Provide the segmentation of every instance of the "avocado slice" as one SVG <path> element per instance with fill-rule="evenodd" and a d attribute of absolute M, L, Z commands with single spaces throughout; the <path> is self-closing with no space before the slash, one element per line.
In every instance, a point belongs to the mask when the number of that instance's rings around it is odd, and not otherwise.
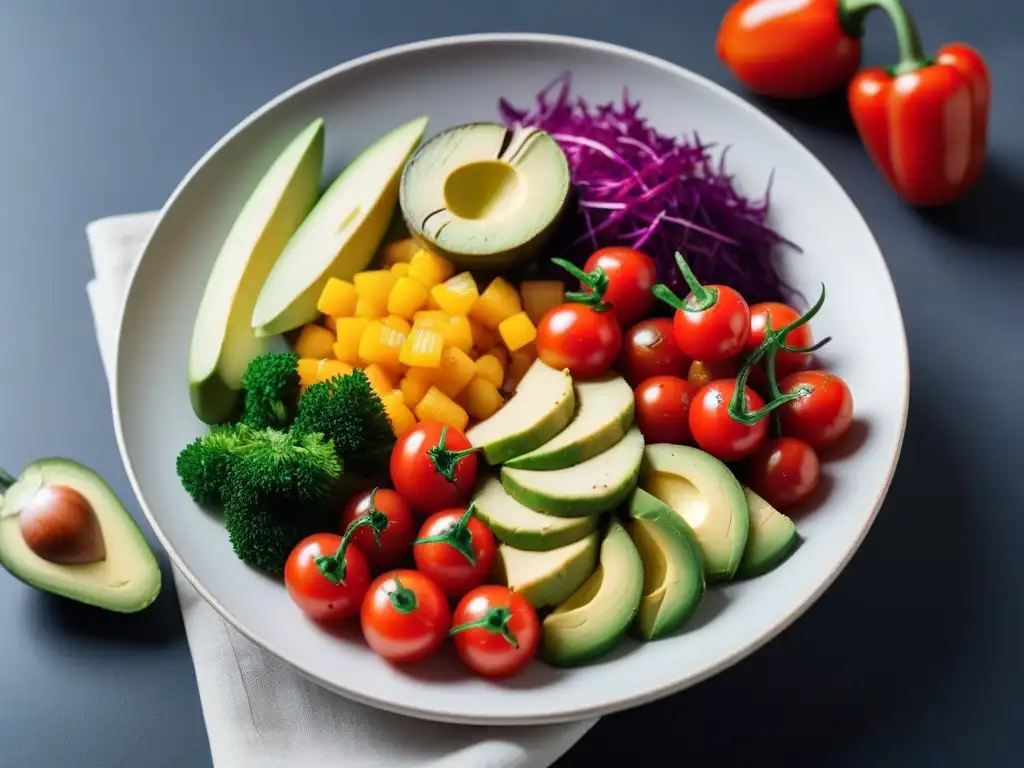
<path fill-rule="evenodd" d="M 506 268 L 533 260 L 557 228 L 570 193 L 570 169 L 564 152 L 549 134 L 529 125 L 511 129 L 496 123 L 478 122 L 449 128 L 428 141 L 412 156 L 401 179 L 400 206 L 410 232 L 430 249 L 464 268 Z"/>
<path fill-rule="evenodd" d="M 600 657 L 614 648 L 635 620 L 641 604 L 644 582 L 643 565 L 639 552 L 624 527 L 617 520 L 612 520 L 601 544 L 599 565 L 584 584 L 543 620 L 541 658 L 552 666 L 565 667 L 581 665 Z"/>
<path fill-rule="evenodd" d="M 293 139 L 270 166 L 240 211 L 217 255 L 195 318 L 188 361 L 190 400 L 196 416 L 207 424 L 221 423 L 231 417 L 238 403 L 242 375 L 251 359 L 268 351 L 268 342 L 254 334 L 249 321 L 264 282 L 292 236 L 302 223 L 317 199 L 324 148 L 324 120 L 316 119 Z"/>
<path fill-rule="evenodd" d="M 158 563 L 140 529 L 108 484 L 92 470 L 70 459 L 48 458 L 30 464 L 17 480 L 0 472 L 0 553 L 0 563 L 15 577 L 35 588 L 115 612 L 130 613 L 142 610 L 154 601 L 161 590 L 162 578 Z"/>
<path fill-rule="evenodd" d="M 555 549 L 582 539 L 596 529 L 600 517 L 592 516 L 574 518 L 556 517 L 539 513 L 524 506 L 506 492 L 497 476 L 492 474 L 487 476 L 479 483 L 474 496 L 477 515 L 500 541 L 518 549 L 530 551 L 545 551 Z"/>
<path fill-rule="evenodd" d="M 735 576 L 742 578 L 749 578 L 761 575 L 775 568 L 793 552 L 799 542 L 799 538 L 795 525 L 791 519 L 777 510 L 765 500 L 747 486 L 743 490 L 747 503 L 749 512 L 749 531 L 746 546 Z"/>
<path fill-rule="evenodd" d="M 519 469 L 555 470 L 573 466 L 605 451 L 619 441 L 634 422 L 634 391 L 623 378 L 616 374 L 608 373 L 590 380 L 574 382 L 575 402 L 575 415 L 563 431 L 536 449 L 508 460 L 506 466 Z"/>
<path fill-rule="evenodd" d="M 429 118 L 419 117 L 393 129 L 363 151 L 333 182 L 291 238 L 263 285 L 251 316 L 251 324 L 258 336 L 269 336 L 286 332 L 316 319 L 319 315 L 316 305 L 324 285 L 332 277 L 347 279 L 366 267 L 376 252 L 387 230 L 396 206 L 400 175 L 409 157 L 421 140 Z"/>
<path fill-rule="evenodd" d="M 748 533 L 748 507 L 741 486 L 729 468 L 720 460 L 697 448 L 665 444 L 655 444 L 646 447 L 640 473 L 639 486 L 666 504 L 684 519 L 694 533 L 700 546 L 706 579 L 710 582 L 730 579 L 735 575 L 746 545 Z"/>
<path fill-rule="evenodd" d="M 643 592 L 639 610 L 631 630 L 642 640 L 654 640 L 675 632 L 691 618 L 704 596 L 706 588 L 699 546 L 691 530 L 682 518 L 662 502 L 642 489 L 638 487 L 631 496 L 626 513 L 629 519 L 628 531 L 643 563 Z"/>
<path fill-rule="evenodd" d="M 575 406 L 575 395 L 572 380 L 567 370 L 559 370 L 549 367 L 539 360 L 535 360 L 520 382 L 513 397 L 493 415 L 468 430 L 465 435 L 473 446 L 480 447 L 485 460 L 491 465 L 497 465 L 540 446 L 564 429 L 571 419 Z"/>
<path fill-rule="evenodd" d="M 494 575 L 496 580 L 524 597 L 536 610 L 561 604 L 586 581 L 595 568 L 601 538 L 596 530 L 584 538 L 561 547 L 546 551 L 529 551 L 517 549 L 507 544 L 501 544 L 497 550 L 494 567 Z"/>
<path fill-rule="evenodd" d="M 638 427 L 634 426 L 612 447 L 600 454 L 569 468 L 549 471 L 514 469 L 506 466 L 501 469 L 501 482 L 510 495 L 529 508 L 551 515 L 563 517 L 577 517 L 600 514 L 615 508 L 625 500 L 636 485 L 644 450 L 644 439 Z"/>

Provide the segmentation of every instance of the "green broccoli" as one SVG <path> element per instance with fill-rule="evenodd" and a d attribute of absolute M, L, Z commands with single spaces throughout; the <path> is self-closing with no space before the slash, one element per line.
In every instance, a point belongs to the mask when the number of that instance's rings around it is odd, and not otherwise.
<path fill-rule="evenodd" d="M 290 552 L 301 539 L 315 531 L 317 525 L 304 515 L 292 514 L 297 510 L 273 510 L 264 506 L 250 507 L 236 499 L 229 498 L 224 508 L 224 523 L 233 551 L 240 560 L 250 566 L 271 574 L 278 574 L 282 572 Z"/>
<path fill-rule="evenodd" d="M 395 441 L 393 428 L 380 399 L 372 388 L 364 372 L 357 369 L 349 374 L 311 385 L 301 397 L 297 415 L 291 429 L 306 433 L 320 433 L 334 444 L 335 451 L 346 466 L 370 472 L 380 469 L 380 465 L 386 461 Z"/>
<path fill-rule="evenodd" d="M 218 425 L 186 446 L 179 454 L 176 461 L 176 470 L 184 488 L 197 503 L 204 506 L 217 506 L 223 502 L 222 491 L 228 478 L 228 469 L 233 457 L 256 439 L 258 432 L 244 425 Z"/>
<path fill-rule="evenodd" d="M 267 353 L 253 359 L 248 365 L 241 381 L 244 392 L 244 403 L 241 421 L 256 429 L 271 427 L 287 429 L 295 415 L 300 395 L 300 383 L 297 368 L 299 356 L 291 353 Z"/>

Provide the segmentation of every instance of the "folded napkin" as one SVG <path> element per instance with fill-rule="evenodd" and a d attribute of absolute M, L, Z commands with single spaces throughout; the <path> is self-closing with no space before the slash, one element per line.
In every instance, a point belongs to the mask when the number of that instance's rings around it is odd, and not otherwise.
<path fill-rule="evenodd" d="M 374 710 L 331 693 L 302 678 L 229 626 L 175 568 L 174 580 L 183 615 L 215 768 L 308 768 L 312 765 L 352 768 L 403 768 L 410 765 L 431 768 L 547 768 L 574 744 L 597 722 L 593 719 L 566 725 L 509 728 L 460 726 L 432 723 Z M 116 337 L 129 274 L 157 217 L 153 212 L 108 217 L 88 224 L 86 231 L 96 277 L 86 285 L 107 380 L 114 372 Z"/>

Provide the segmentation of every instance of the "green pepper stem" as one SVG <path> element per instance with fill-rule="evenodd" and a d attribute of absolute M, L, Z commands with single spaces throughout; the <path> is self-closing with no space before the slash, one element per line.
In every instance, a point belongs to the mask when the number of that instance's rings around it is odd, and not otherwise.
<path fill-rule="evenodd" d="M 418 606 L 418 601 L 415 592 L 402 584 L 397 574 L 393 577 L 394 589 L 388 593 L 389 600 L 393 608 L 398 612 L 402 614 L 408 614 L 415 610 Z"/>
<path fill-rule="evenodd" d="M 427 451 L 427 455 L 437 472 L 449 483 L 455 483 L 455 473 L 458 463 L 467 456 L 478 451 L 480 447 L 474 447 L 459 451 L 451 451 L 446 446 L 447 425 L 443 425 L 438 444 Z"/>
<path fill-rule="evenodd" d="M 4 492 L 13 485 L 16 483 L 16 479 L 0 467 L 0 493 Z"/>
<path fill-rule="evenodd" d="M 566 292 L 564 297 L 567 301 L 586 305 L 599 312 L 609 308 L 609 305 L 604 302 L 604 296 L 608 289 L 609 281 L 607 274 L 603 268 L 597 267 L 590 272 L 585 272 L 567 260 L 559 258 L 551 258 L 552 262 L 564 269 L 580 281 L 582 287 L 587 290 Z"/>
<path fill-rule="evenodd" d="M 932 60 L 925 54 L 915 22 L 900 0 L 838 0 L 840 24 L 849 36 L 860 39 L 864 33 L 864 23 L 867 16 L 874 9 L 881 9 L 887 14 L 894 29 L 899 50 L 899 62 L 888 70 L 894 77 L 918 70 L 933 64 Z"/>
<path fill-rule="evenodd" d="M 480 619 L 453 627 L 449 632 L 449 636 L 472 629 L 483 629 L 493 634 L 499 634 L 514 648 L 519 648 L 518 640 L 508 625 L 511 618 L 511 611 L 506 607 L 493 607 Z"/>
<path fill-rule="evenodd" d="M 683 277 L 691 291 L 692 301 L 681 299 L 672 292 L 667 286 L 660 284 L 653 286 L 652 293 L 658 299 L 679 311 L 692 312 L 702 312 L 708 310 L 716 304 L 718 299 L 718 292 L 716 288 L 703 286 L 699 281 L 680 253 L 676 251 L 675 259 Z"/>
<path fill-rule="evenodd" d="M 371 526 L 377 535 L 386 527 L 388 520 L 386 515 L 377 511 L 376 515 L 369 513 L 356 518 L 349 526 L 342 538 L 337 552 L 332 555 L 319 555 L 314 558 L 314 562 L 321 574 L 329 581 L 334 584 L 344 583 L 347 565 L 345 554 L 356 530 L 364 526 Z"/>
<path fill-rule="evenodd" d="M 475 511 L 475 501 L 469 504 L 458 521 L 441 533 L 415 540 L 413 545 L 432 543 L 441 543 L 450 546 L 464 556 L 470 565 L 476 565 L 476 557 L 472 548 L 473 537 L 468 525 Z"/>

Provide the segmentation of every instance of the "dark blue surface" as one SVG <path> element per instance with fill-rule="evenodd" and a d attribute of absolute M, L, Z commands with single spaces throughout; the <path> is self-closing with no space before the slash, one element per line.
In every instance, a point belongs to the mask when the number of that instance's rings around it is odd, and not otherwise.
<path fill-rule="evenodd" d="M 911 347 L 912 402 L 903 456 L 885 507 L 861 551 L 827 595 L 786 634 L 737 667 L 673 699 L 604 720 L 559 766 L 569 768 L 608 758 L 636 759 L 638 747 L 675 755 L 672 764 L 856 766 L 1022 766 L 1024 596 L 1024 493 L 1020 485 L 1024 349 L 1016 322 L 1024 289 L 1024 46 L 1024 8 L 1005 0 L 910 0 L 927 47 L 958 38 L 981 47 L 995 76 L 991 166 L 973 197 L 951 210 L 925 217 L 901 207 L 870 165 L 838 103 L 786 110 L 762 105 L 824 160 L 862 209 L 886 254 L 900 297 Z M 197 158 L 238 120 L 288 86 L 357 54 L 418 38 L 477 31 L 546 31 L 596 37 L 646 50 L 737 88 L 713 54 L 713 35 L 727 3 L 716 0 L 551 0 L 360 3 L 337 0 L 3 0 L 0 4 L 0 261 L 0 319 L 4 332 L 0 416 L 0 464 L 15 472 L 36 457 L 60 452 L 91 463 L 128 499 L 130 490 L 118 457 L 83 286 L 90 275 L 83 225 L 96 216 L 158 207 Z M 194 679 L 168 572 L 166 588 L 156 607 L 137 617 L 114 617 L 37 593 L 8 578 L 0 578 L 0 766 L 203 768 L 210 760 Z M 892 60 L 895 44 L 882 18 L 871 18 L 866 59 Z"/>

